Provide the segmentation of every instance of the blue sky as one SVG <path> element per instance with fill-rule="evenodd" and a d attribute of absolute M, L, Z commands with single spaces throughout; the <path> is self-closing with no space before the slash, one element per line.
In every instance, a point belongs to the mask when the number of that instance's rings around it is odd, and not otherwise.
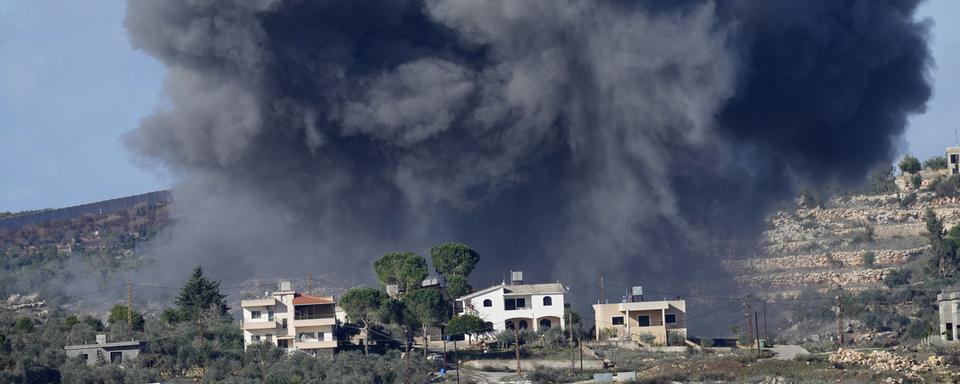
<path fill-rule="evenodd" d="M 166 188 L 171 182 L 163 175 L 133 164 L 120 142 L 123 133 L 135 128 L 140 118 L 148 114 L 158 105 L 164 68 L 156 61 L 131 47 L 122 24 L 125 8 L 125 0 L 0 0 L 0 176 L 0 212 L 67 206 Z M 948 18 L 960 14 L 960 0 L 932 0 L 921 6 L 920 17 L 934 20 L 932 48 L 937 65 L 932 75 L 936 92 L 925 114 L 912 118 L 902 149 L 923 159 L 942 153 L 944 147 L 954 143 L 954 129 L 960 129 L 960 25 Z"/>

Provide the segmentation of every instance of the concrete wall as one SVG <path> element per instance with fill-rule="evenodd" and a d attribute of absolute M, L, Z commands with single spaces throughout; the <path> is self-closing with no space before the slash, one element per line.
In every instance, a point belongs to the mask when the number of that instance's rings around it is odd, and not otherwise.
<path fill-rule="evenodd" d="M 956 343 L 960 342 L 960 292 L 952 292 L 950 293 L 942 293 L 937 296 L 939 313 L 939 335 L 945 342 Z"/>

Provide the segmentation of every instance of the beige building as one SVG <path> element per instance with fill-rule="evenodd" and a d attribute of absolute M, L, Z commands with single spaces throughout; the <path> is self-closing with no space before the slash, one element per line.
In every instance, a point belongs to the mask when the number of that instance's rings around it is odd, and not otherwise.
<path fill-rule="evenodd" d="M 268 343 L 289 351 L 301 351 L 316 355 L 319 352 L 333 353 L 338 345 L 334 330 L 337 324 L 335 297 L 331 296 L 317 296 L 298 293 L 291 289 L 290 282 L 280 282 L 279 290 L 268 294 L 266 298 L 240 301 L 243 314 L 241 326 L 244 339 L 244 347 L 257 343 Z"/>
<path fill-rule="evenodd" d="M 599 304 L 593 305 L 597 340 L 627 340 L 642 341 L 641 335 L 648 334 L 654 337 L 653 344 L 666 345 L 668 341 L 668 333 L 675 332 L 685 338 L 687 334 L 685 319 L 686 312 L 684 300 L 670 300 L 666 301 L 645 301 Z"/>
<path fill-rule="evenodd" d="M 956 175 L 960 174 L 960 147 L 947 147 L 946 149 L 947 165 L 948 163 L 947 172 L 951 175 Z"/>
<path fill-rule="evenodd" d="M 937 295 L 937 300 L 939 311 L 939 333 L 944 342 L 957 342 L 960 338 L 960 291 L 953 291 L 951 292 L 945 292 Z"/>

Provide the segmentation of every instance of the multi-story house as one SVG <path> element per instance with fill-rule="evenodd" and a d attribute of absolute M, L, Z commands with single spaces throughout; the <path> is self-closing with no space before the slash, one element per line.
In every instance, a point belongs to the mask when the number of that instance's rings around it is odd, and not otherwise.
<path fill-rule="evenodd" d="M 480 290 L 456 299 L 458 312 L 474 315 L 484 320 L 488 327 L 496 331 L 501 331 L 512 328 L 538 330 L 554 327 L 565 327 L 564 315 L 565 289 L 560 283 L 536 284 L 523 284 L 521 272 L 513 272 L 511 284 L 504 283 Z"/>
<path fill-rule="evenodd" d="M 939 332 L 943 341 L 955 343 L 960 339 L 960 290 L 956 291 L 946 291 L 937 295 L 937 300 L 939 311 Z"/>
<path fill-rule="evenodd" d="M 319 352 L 332 353 L 338 345 L 334 332 L 337 325 L 335 297 L 331 296 L 315 296 L 298 293 L 291 289 L 289 281 L 280 282 L 279 290 L 271 293 L 265 298 L 240 301 L 243 314 L 242 327 L 245 347 L 257 343 L 271 343 L 279 348 L 291 351 L 297 350 L 315 355 Z"/>
<path fill-rule="evenodd" d="M 680 337 L 686 338 L 687 332 L 685 321 L 686 312 L 684 300 L 650 301 L 628 301 L 617 303 L 593 304 L 596 336 L 597 340 L 608 339 L 643 341 L 645 334 L 653 336 L 652 344 L 666 345 L 669 339 L 667 334 L 675 332 Z"/>

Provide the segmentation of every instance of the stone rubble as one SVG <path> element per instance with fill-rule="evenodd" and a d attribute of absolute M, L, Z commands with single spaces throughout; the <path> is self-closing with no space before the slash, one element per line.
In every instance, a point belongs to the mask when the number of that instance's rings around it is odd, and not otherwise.
<path fill-rule="evenodd" d="M 837 352 L 830 355 L 828 361 L 835 364 L 854 364 L 866 366 L 873 370 L 880 371 L 895 372 L 901 374 L 910 379 L 916 379 L 920 378 L 920 374 L 940 370 L 949 369 L 942 358 L 937 356 L 932 355 L 924 361 L 918 361 L 909 357 L 899 355 L 883 350 L 876 350 L 867 354 L 853 350 L 840 348 Z"/>

